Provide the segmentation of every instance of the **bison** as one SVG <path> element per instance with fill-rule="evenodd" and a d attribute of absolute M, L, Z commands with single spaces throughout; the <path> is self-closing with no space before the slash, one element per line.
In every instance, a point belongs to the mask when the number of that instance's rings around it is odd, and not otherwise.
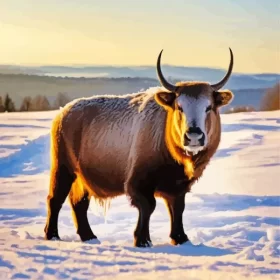
<path fill-rule="evenodd" d="M 71 206 L 76 229 L 81 241 L 98 240 L 88 222 L 87 213 L 91 196 L 103 203 L 110 199 L 124 194 L 129 198 L 131 206 L 136 207 L 139 213 L 138 220 L 134 233 L 134 246 L 141 247 L 147 247 L 152 246 L 149 230 L 149 224 L 150 218 L 156 206 L 156 197 L 160 197 L 164 200 L 170 216 L 170 232 L 171 244 L 176 245 L 187 242 L 188 238 L 184 231 L 182 218 L 185 206 L 185 195 L 190 191 L 192 186 L 202 175 L 211 158 L 217 150 L 221 135 L 221 125 L 219 108 L 231 102 L 233 95 L 231 91 L 221 89 L 229 79 L 233 68 L 233 54 L 230 48 L 230 63 L 227 73 L 221 81 L 215 84 L 204 82 L 180 82 L 172 85 L 164 77 L 160 67 L 162 50 L 157 58 L 157 75 L 162 86 L 154 93 L 143 92 L 119 96 L 105 95 L 76 99 L 62 108 L 53 121 L 51 131 L 51 164 L 49 193 L 47 197 L 47 206 L 48 212 L 46 224 L 44 231 L 46 240 L 59 239 L 58 226 L 58 217 L 61 208 L 68 195 Z"/>

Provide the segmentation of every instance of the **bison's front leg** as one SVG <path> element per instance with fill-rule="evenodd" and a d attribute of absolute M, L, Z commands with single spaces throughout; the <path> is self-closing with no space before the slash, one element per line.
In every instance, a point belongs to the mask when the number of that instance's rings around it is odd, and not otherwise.
<path fill-rule="evenodd" d="M 134 246 L 139 247 L 148 247 L 152 246 L 152 244 L 149 231 L 149 223 L 151 215 L 153 212 L 156 206 L 156 202 L 155 198 L 151 196 L 147 198 L 138 194 L 136 197 L 132 198 L 132 205 L 136 206 L 139 212 L 138 220 L 136 228 L 134 232 Z"/>
<path fill-rule="evenodd" d="M 164 197 L 170 216 L 171 226 L 171 230 L 170 234 L 171 242 L 174 245 L 182 244 L 188 241 L 189 240 L 187 236 L 184 231 L 183 222 L 183 214 L 185 206 L 185 194 L 180 194 L 182 195 L 174 196 L 168 196 Z"/>
<path fill-rule="evenodd" d="M 138 209 L 139 213 L 137 225 L 134 232 L 134 246 L 139 247 L 148 247 L 152 246 L 149 230 L 149 223 L 151 215 L 155 209 L 156 205 L 156 201 L 154 195 L 154 189 L 144 186 L 140 186 L 134 183 L 134 184 L 131 183 L 126 186 L 126 193 L 130 196 L 131 204 Z"/>

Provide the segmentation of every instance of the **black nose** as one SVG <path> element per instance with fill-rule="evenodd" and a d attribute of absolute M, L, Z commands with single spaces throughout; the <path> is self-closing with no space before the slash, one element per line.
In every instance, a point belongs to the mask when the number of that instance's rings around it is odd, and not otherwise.
<path fill-rule="evenodd" d="M 199 127 L 190 127 L 186 133 L 184 139 L 184 145 L 187 146 L 203 146 L 205 142 L 205 135 Z"/>

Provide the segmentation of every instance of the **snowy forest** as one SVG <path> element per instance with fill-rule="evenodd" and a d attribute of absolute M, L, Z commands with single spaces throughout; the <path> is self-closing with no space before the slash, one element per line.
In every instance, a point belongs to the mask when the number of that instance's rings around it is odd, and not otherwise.
<path fill-rule="evenodd" d="M 32 98 L 33 97 L 28 96 L 24 97 L 22 102 L 19 108 L 16 107 L 14 102 L 10 95 L 6 94 L 3 99 L 0 95 L 0 113 L 5 112 L 14 112 L 18 111 L 20 112 L 41 111 L 45 111 L 54 110 L 58 109 L 68 103 L 70 100 L 67 95 L 68 94 L 62 93 L 58 93 L 56 98 L 52 105 L 46 97 L 42 95 L 38 95 Z"/>

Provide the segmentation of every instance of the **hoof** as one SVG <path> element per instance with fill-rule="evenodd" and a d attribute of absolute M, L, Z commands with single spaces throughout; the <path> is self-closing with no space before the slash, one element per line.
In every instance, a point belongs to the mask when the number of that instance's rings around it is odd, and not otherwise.
<path fill-rule="evenodd" d="M 134 240 L 134 246 L 137 247 L 144 248 L 148 248 L 153 246 L 152 242 L 146 239 L 138 239 L 140 238 Z"/>
<path fill-rule="evenodd" d="M 44 237 L 45 240 L 56 241 L 61 241 L 60 237 L 58 235 L 54 235 L 50 236 L 49 235 L 45 235 L 45 239 Z"/>
<path fill-rule="evenodd" d="M 60 239 L 57 228 L 56 228 L 45 226 L 44 231 L 45 234 L 44 239 L 47 240 L 60 240 Z"/>
<path fill-rule="evenodd" d="M 180 234 L 178 234 L 174 236 L 171 237 L 171 244 L 176 246 L 177 245 L 181 245 L 189 241 L 189 240 L 186 234 L 184 233 Z"/>
<path fill-rule="evenodd" d="M 89 232 L 78 233 L 78 235 L 79 235 L 82 242 L 84 242 L 92 240 L 97 240 L 97 236 L 95 236 L 91 231 Z"/>

